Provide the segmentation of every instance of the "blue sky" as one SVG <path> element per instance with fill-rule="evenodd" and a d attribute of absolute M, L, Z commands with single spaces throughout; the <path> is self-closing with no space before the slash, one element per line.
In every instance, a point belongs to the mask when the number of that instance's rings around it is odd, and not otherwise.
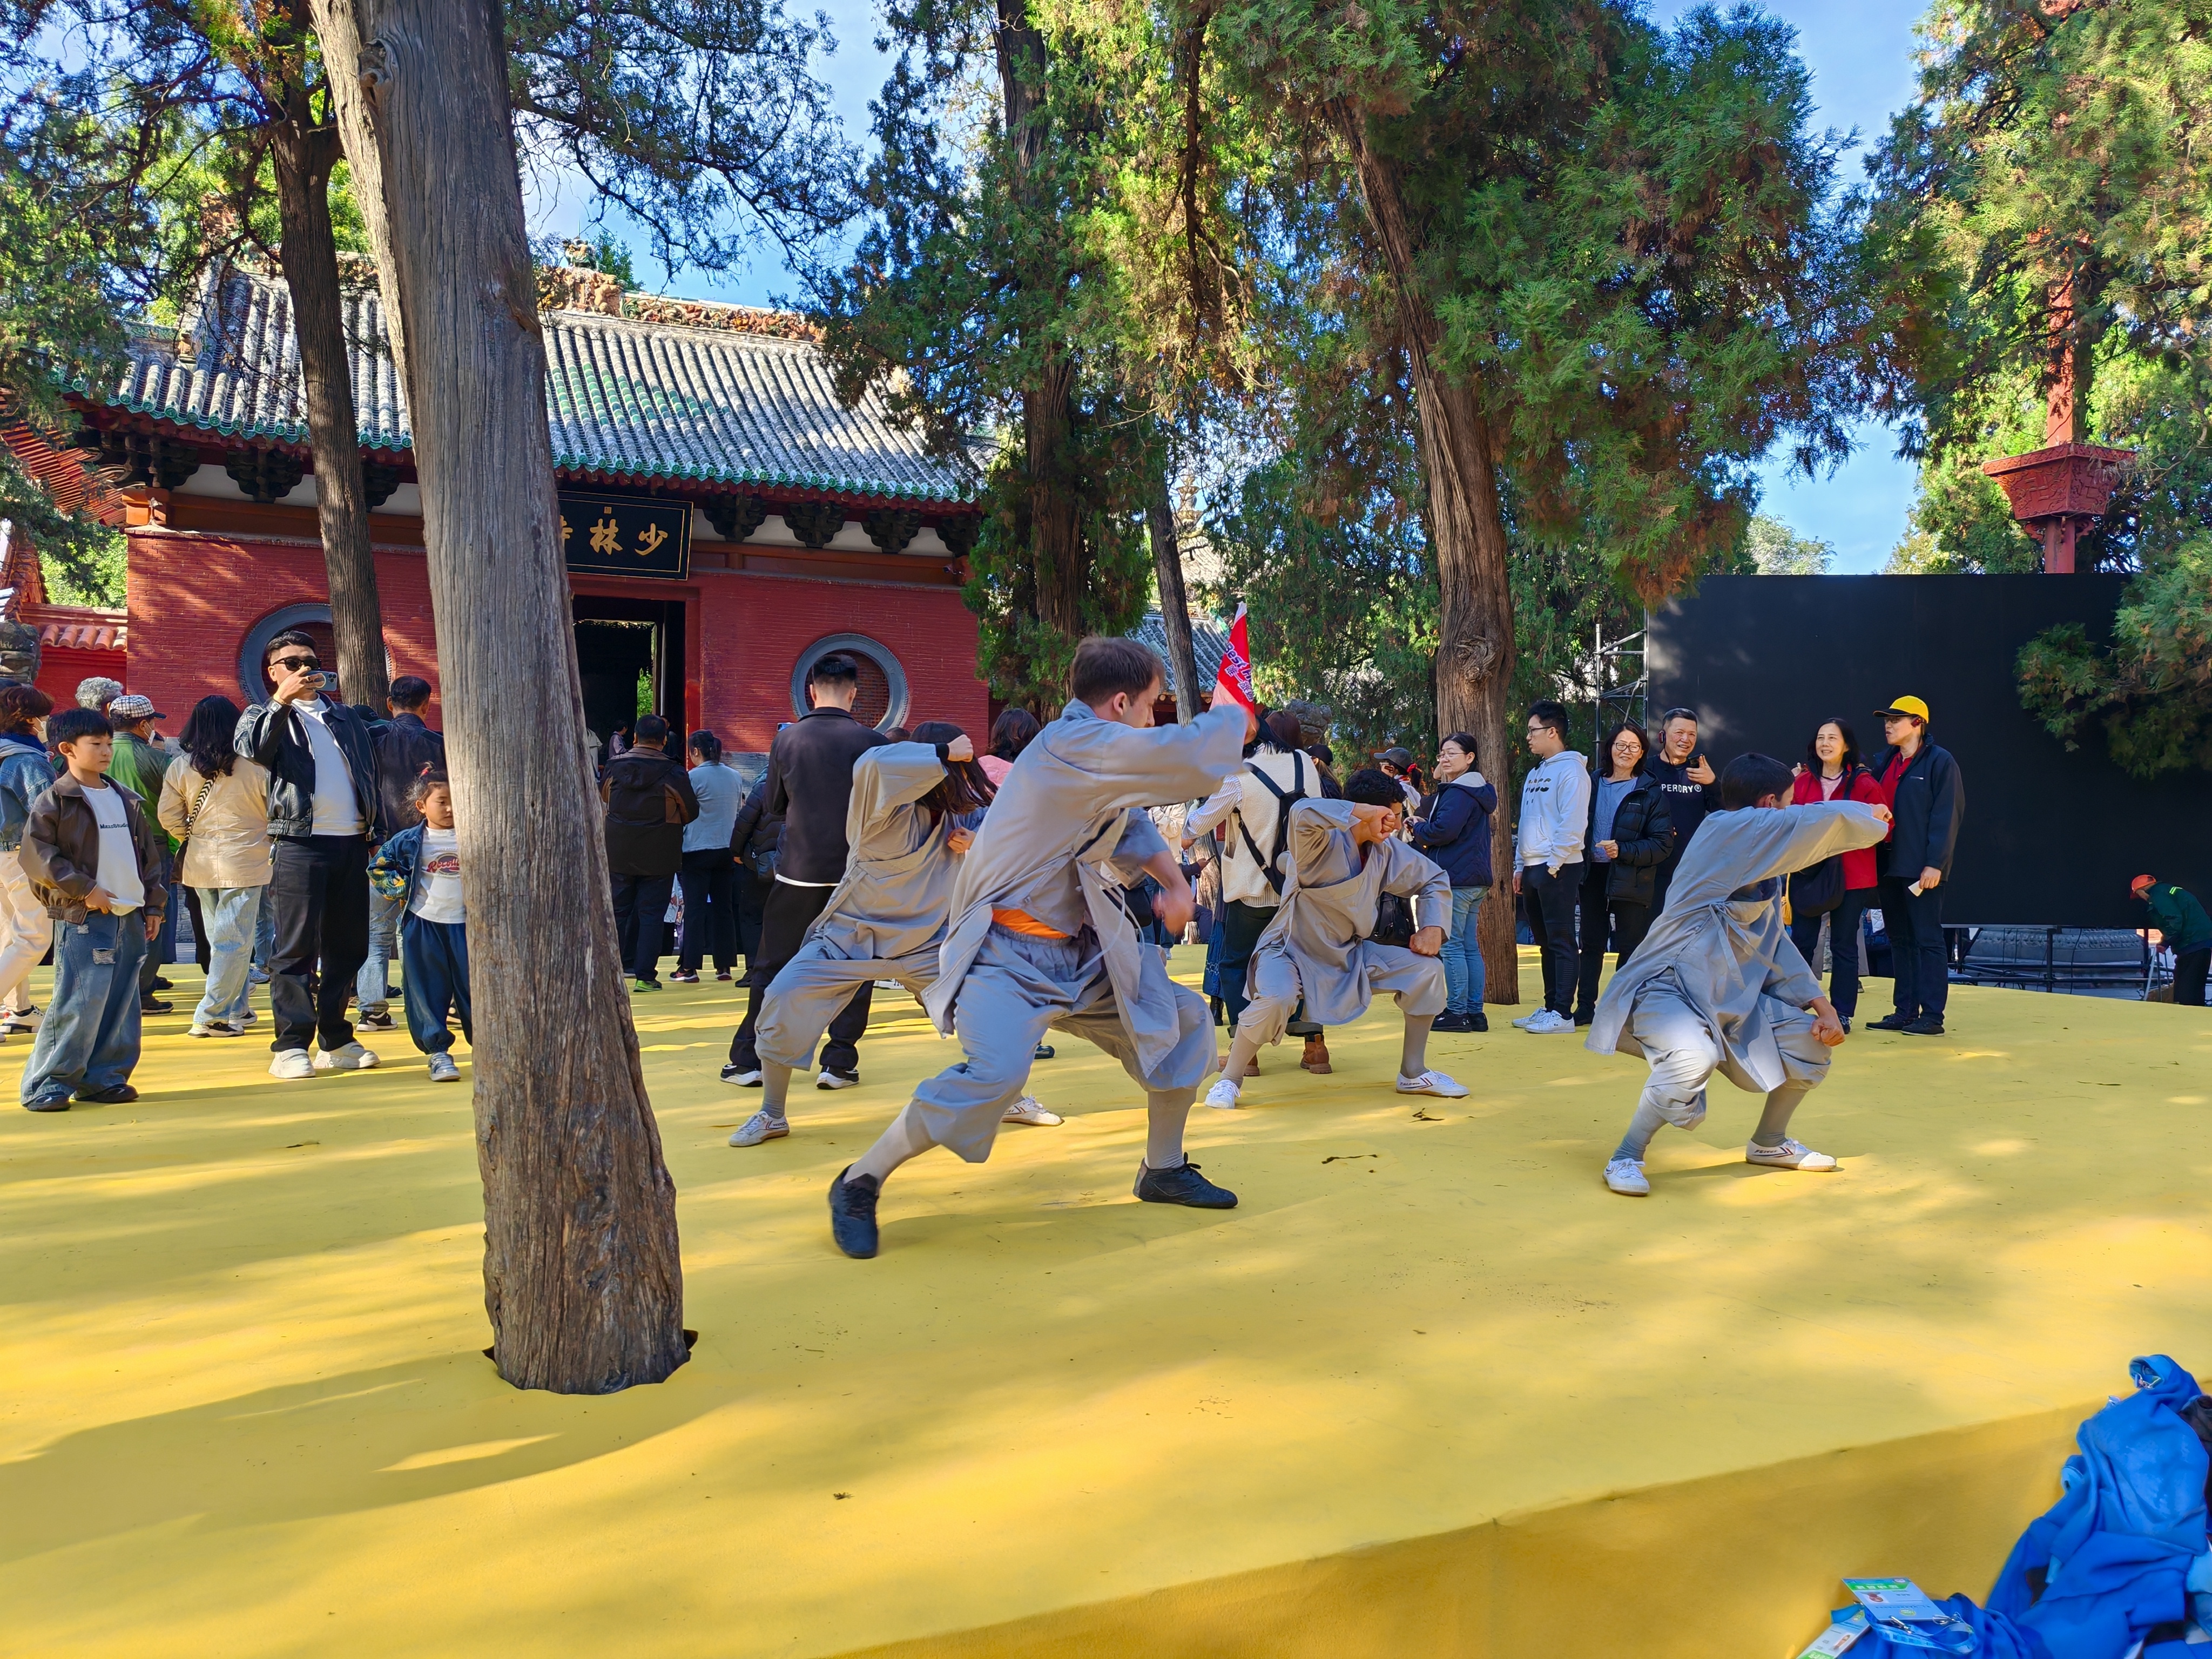
<path fill-rule="evenodd" d="M 1860 145 L 1843 163 L 1846 183 L 1861 178 L 1863 156 L 1914 91 L 1913 28 L 1925 0 L 1768 0 L 1763 9 L 1795 25 L 1808 66 L 1820 125 L 1860 134 Z M 1833 544 L 1838 572 L 1878 571 L 1903 533 L 1914 492 L 1914 469 L 1894 458 L 1894 434 L 1870 423 L 1853 432 L 1854 453 L 1835 471 L 1811 479 L 1791 475 L 1784 459 L 1764 469 L 1762 508 L 1797 531 Z M 849 135 L 866 137 L 867 103 L 883 81 L 889 61 L 872 49 L 876 22 L 872 0 L 836 0 L 823 6 L 840 46 L 826 70 Z M 611 228 L 637 249 L 640 282 L 679 295 L 763 304 L 796 286 L 770 247 L 751 270 L 714 281 L 690 271 L 671 282 L 641 254 L 646 238 L 615 221 Z M 531 184 L 533 231 L 571 233 L 588 216 L 589 202 L 579 181 L 547 178 Z M 1651 8 L 1656 20 L 1669 23 L 1691 9 L 1686 0 L 1661 0 Z"/>

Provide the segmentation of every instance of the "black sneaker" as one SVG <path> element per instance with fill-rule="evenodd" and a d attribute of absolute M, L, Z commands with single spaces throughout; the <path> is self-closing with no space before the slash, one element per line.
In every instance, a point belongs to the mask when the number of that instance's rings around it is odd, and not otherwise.
<path fill-rule="evenodd" d="M 876 1212 L 881 1191 L 875 1178 L 864 1176 L 848 1180 L 850 1165 L 834 1181 L 828 1194 L 833 1235 L 838 1248 L 851 1259 L 872 1259 L 878 1252 L 878 1229 Z"/>
<path fill-rule="evenodd" d="M 397 1023 L 389 1012 L 372 1012 L 360 1014 L 356 1018 L 355 1023 L 358 1029 L 379 1031 L 388 1031 L 395 1029 Z"/>
<path fill-rule="evenodd" d="M 151 982 L 151 988 L 159 991 L 167 991 L 174 988 L 173 982 L 167 978 L 157 975 Z"/>
<path fill-rule="evenodd" d="M 1938 1017 L 1924 1015 L 1897 1029 L 1903 1034 L 1927 1036 L 1938 1036 L 1945 1034 L 1944 1022 Z"/>
<path fill-rule="evenodd" d="M 40 1113 L 65 1112 L 71 1109 L 70 1097 L 64 1095 L 39 1097 L 21 1103 L 27 1111 Z"/>
<path fill-rule="evenodd" d="M 763 1087 L 762 1070 L 757 1062 L 748 1067 L 734 1062 L 724 1064 L 720 1070 L 721 1081 L 742 1087 Z"/>
<path fill-rule="evenodd" d="M 1206 1180 L 1199 1173 L 1200 1166 L 1188 1161 L 1178 1169 L 1155 1170 L 1142 1164 L 1133 1189 L 1136 1198 L 1146 1202 L 1174 1204 L 1210 1209 L 1231 1209 L 1238 1205 L 1236 1194 Z"/>
<path fill-rule="evenodd" d="M 1900 1031 L 1915 1022 L 1917 1016 L 1893 1013 L 1870 1023 L 1868 1029 L 1879 1030 Z"/>
<path fill-rule="evenodd" d="M 142 1014 L 167 1014 L 172 1012 L 173 1004 L 147 994 L 140 999 L 139 1008 Z"/>
<path fill-rule="evenodd" d="M 106 1104 L 128 1103 L 138 1099 L 138 1092 L 132 1085 L 122 1084 L 104 1089 L 78 1091 L 74 1097 L 78 1101 L 88 1103 Z"/>
<path fill-rule="evenodd" d="M 1040 1042 L 1036 1047 L 1032 1058 L 1036 1060 L 1048 1060 L 1055 1057 L 1056 1050 L 1051 1044 Z"/>
<path fill-rule="evenodd" d="M 1490 1028 L 1485 1012 L 1478 1010 L 1467 1016 L 1469 1021 L 1468 1030 L 1473 1032 L 1487 1032 Z"/>
<path fill-rule="evenodd" d="M 1468 1015 L 1448 1012 L 1437 1017 L 1431 1025 L 1431 1032 L 1450 1034 L 1468 1033 L 1473 1030 Z"/>
<path fill-rule="evenodd" d="M 700 982 L 700 975 L 695 971 L 684 970 L 679 969 L 671 975 L 672 982 L 684 984 L 696 984 Z"/>

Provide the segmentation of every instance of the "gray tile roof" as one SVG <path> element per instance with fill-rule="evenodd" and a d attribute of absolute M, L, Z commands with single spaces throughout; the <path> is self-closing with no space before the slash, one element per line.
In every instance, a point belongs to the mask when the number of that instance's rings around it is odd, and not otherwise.
<path fill-rule="evenodd" d="M 1195 615 L 1191 619 L 1194 653 L 1201 695 L 1210 693 L 1218 678 L 1221 660 L 1230 647 L 1227 633 Z M 1169 644 L 1162 613 L 1156 610 L 1148 611 L 1127 637 L 1152 648 L 1164 662 L 1170 661 Z"/>
<path fill-rule="evenodd" d="M 854 410 L 838 403 L 827 360 L 812 343 L 571 311 L 545 313 L 548 412 L 556 467 L 566 472 L 647 481 L 694 481 L 921 501 L 969 501 L 977 481 L 967 465 L 927 456 L 918 434 L 894 428 L 872 392 Z M 120 384 L 104 392 L 85 389 L 88 399 L 223 436 L 305 447 L 307 441 L 301 378 L 285 286 L 236 269 L 212 276 L 179 330 L 141 330 Z M 350 365 L 362 446 L 370 451 L 405 452 L 412 440 L 376 293 L 350 290 L 344 298 Z"/>

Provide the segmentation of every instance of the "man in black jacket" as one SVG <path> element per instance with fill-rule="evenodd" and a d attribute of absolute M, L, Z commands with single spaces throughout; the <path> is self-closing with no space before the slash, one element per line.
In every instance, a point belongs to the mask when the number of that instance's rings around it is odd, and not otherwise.
<path fill-rule="evenodd" d="M 428 681 L 410 674 L 392 680 L 386 698 L 392 718 L 375 730 L 376 764 L 382 836 L 386 839 L 422 820 L 414 799 L 414 785 L 426 766 L 445 767 L 443 734 L 428 728 L 422 718 L 433 692 Z M 371 891 L 368 953 L 356 981 L 359 1025 L 366 1030 L 389 1030 L 396 1025 L 390 1012 L 389 964 L 397 950 L 398 932 L 406 901 L 404 895 L 391 896 Z"/>
<path fill-rule="evenodd" d="M 781 816 L 766 811 L 768 775 L 765 768 L 749 792 L 733 823 L 730 850 L 738 865 L 738 921 L 739 950 L 747 962 L 746 984 L 752 983 L 752 969 L 760 959 L 762 919 L 780 854 L 783 822 Z"/>
<path fill-rule="evenodd" d="M 834 653 L 815 663 L 808 684 L 813 707 L 804 718 L 778 732 L 771 748 L 763 812 L 784 817 L 781 849 L 763 917 L 758 961 L 748 958 L 748 1007 L 720 1076 L 741 1086 L 758 1085 L 762 1073 L 753 1040 L 767 985 L 799 950 L 806 931 L 844 874 L 848 854 L 845 831 L 854 763 L 863 752 L 887 741 L 882 733 L 861 725 L 849 712 L 859 690 L 859 670 L 853 659 Z M 872 987 L 863 984 L 830 1027 L 821 1056 L 817 1087 L 842 1088 L 857 1082 L 857 1040 L 866 1024 Z"/>
<path fill-rule="evenodd" d="M 633 974 L 635 992 L 654 992 L 662 988 L 658 975 L 668 906 L 682 858 L 683 828 L 700 815 L 701 807 L 686 769 L 665 752 L 670 728 L 663 717 L 647 714 L 635 720 L 632 746 L 610 762 L 601 777 L 600 794 L 607 808 L 605 833 L 622 957 Z"/>
<path fill-rule="evenodd" d="M 1874 770 L 1893 814 L 1889 837 L 1881 848 L 1881 908 L 1893 951 L 1895 1012 L 1871 1027 L 1916 1035 L 1942 1035 L 1948 999 L 1948 966 L 1942 924 L 1941 884 L 1949 876 L 1963 814 L 1963 784 L 1957 764 L 1948 752 L 1928 740 L 1929 706 L 1917 696 L 1905 696 L 1878 712 L 1892 752 Z"/>
<path fill-rule="evenodd" d="M 270 700 L 242 714 L 234 742 L 238 754 L 266 768 L 272 868 L 267 901 L 273 908 L 275 935 L 269 962 L 275 1036 L 270 1075 L 289 1079 L 311 1079 L 316 1073 L 368 1069 L 380 1059 L 356 1041 L 345 1012 L 368 949 L 369 852 L 380 836 L 375 750 L 367 726 L 350 708 L 322 696 L 327 680 L 309 635 L 288 629 L 270 641 L 264 669 L 273 687 Z M 311 1062 L 307 1050 L 311 1035 L 319 1046 Z"/>
<path fill-rule="evenodd" d="M 1646 763 L 1644 770 L 1663 800 L 1673 834 L 1672 847 L 1656 868 L 1648 919 L 1655 919 L 1663 908 L 1673 874 L 1697 829 L 1707 814 L 1719 808 L 1717 776 L 1708 757 L 1698 750 L 1698 719 L 1693 709 L 1679 707 L 1667 709 L 1662 721 L 1660 755 Z"/>

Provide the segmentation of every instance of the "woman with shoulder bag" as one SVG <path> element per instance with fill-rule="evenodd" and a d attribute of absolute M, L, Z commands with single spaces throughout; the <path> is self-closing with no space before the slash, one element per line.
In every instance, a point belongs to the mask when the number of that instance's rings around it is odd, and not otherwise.
<path fill-rule="evenodd" d="M 1648 930 L 1660 867 L 1674 848 L 1674 840 L 1666 794 L 1645 771 L 1649 744 L 1640 727 L 1623 723 L 1608 734 L 1604 748 L 1605 769 L 1593 781 L 1583 885 L 1578 909 L 1580 930 L 1576 1026 L 1593 1024 L 1604 952 L 1609 937 L 1616 952 L 1615 970 L 1627 962 Z"/>
<path fill-rule="evenodd" d="M 184 752 L 169 764 L 162 779 L 157 815 L 163 829 L 179 842 L 175 882 L 191 896 L 193 927 L 209 951 L 206 984 L 189 1033 L 192 1037 L 240 1037 L 253 1018 L 247 1001 L 257 921 L 272 869 L 267 804 L 268 773 L 260 764 L 237 755 L 233 740 L 241 710 L 228 697 L 213 694 L 195 704 L 179 739 Z"/>
<path fill-rule="evenodd" d="M 1871 848 L 1848 851 L 1790 877 L 1792 940 L 1808 964 L 1814 959 L 1822 921 L 1830 922 L 1831 1000 L 1846 1032 L 1855 1012 L 1860 986 L 1858 944 L 1862 921 L 1878 889 L 1877 851 Z M 1796 769 L 1791 805 L 1842 799 L 1887 805 L 1881 785 L 1862 764 L 1852 727 L 1840 718 L 1822 721 L 1808 743 L 1805 763 Z"/>

